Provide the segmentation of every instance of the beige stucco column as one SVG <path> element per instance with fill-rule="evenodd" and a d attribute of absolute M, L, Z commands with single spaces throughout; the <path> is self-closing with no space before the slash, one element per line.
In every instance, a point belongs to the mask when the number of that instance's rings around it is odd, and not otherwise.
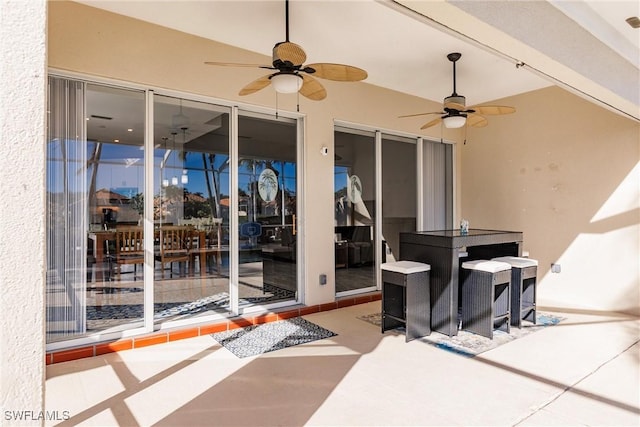
<path fill-rule="evenodd" d="M 0 425 L 44 425 L 45 348 L 44 312 L 45 190 L 45 152 L 44 148 L 46 111 L 46 16 L 47 4 L 45 0 L 2 0 L 0 4 L 0 137 L 0 383 Z"/>

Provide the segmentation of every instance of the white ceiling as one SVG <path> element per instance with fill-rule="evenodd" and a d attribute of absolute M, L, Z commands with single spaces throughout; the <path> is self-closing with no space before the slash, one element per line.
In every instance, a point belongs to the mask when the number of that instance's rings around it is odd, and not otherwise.
<path fill-rule="evenodd" d="M 631 16 L 640 16 L 640 1 L 480 1 L 458 0 L 443 1 L 333 0 L 292 0 L 289 5 L 290 41 L 301 45 L 307 53 L 307 63 L 320 62 L 344 63 L 366 69 L 369 75 L 368 83 L 440 102 L 452 92 L 452 66 L 445 56 L 451 52 L 462 52 L 462 57 L 457 66 L 457 92 L 467 97 L 467 105 L 483 103 L 557 84 L 632 118 L 640 119 L 640 29 L 633 29 L 624 20 Z M 268 65 L 274 43 L 285 40 L 285 4 L 284 0 L 268 1 L 148 1 L 84 0 L 79 2 L 263 54 Z M 493 42 L 480 31 L 487 24 L 498 31 L 500 38 L 512 41 L 511 46 Z M 235 58 L 205 57 L 203 61 L 237 62 Z M 459 29 L 466 22 L 478 23 Z M 521 61 L 527 63 L 525 67 L 514 66 Z M 265 73 L 256 69 L 256 79 Z"/>

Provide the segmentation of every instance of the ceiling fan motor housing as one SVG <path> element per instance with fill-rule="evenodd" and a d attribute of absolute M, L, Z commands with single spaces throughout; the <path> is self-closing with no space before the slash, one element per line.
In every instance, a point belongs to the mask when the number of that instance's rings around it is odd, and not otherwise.
<path fill-rule="evenodd" d="M 279 69 L 282 68 L 291 68 L 293 69 L 300 66 L 306 59 L 306 55 L 303 49 L 299 46 L 290 42 L 280 42 L 275 45 L 272 51 L 272 58 L 274 67 Z"/>
<path fill-rule="evenodd" d="M 444 103 L 445 107 L 451 104 L 457 104 L 462 106 L 466 106 L 466 97 L 462 96 L 456 94 L 445 98 Z"/>

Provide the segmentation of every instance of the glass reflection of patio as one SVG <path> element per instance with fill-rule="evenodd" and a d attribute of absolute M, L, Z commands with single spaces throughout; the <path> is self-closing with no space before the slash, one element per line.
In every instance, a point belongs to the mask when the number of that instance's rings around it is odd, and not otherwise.
<path fill-rule="evenodd" d="M 187 275 L 180 277 L 178 264 L 173 267 L 173 278 L 165 277 L 162 281 L 159 268 L 155 269 L 154 292 L 154 319 L 156 323 L 215 315 L 226 315 L 229 309 L 229 286 L 228 271 L 201 276 L 196 268 L 194 276 Z M 120 281 L 112 280 L 106 274 L 103 280 L 95 281 L 95 274 L 88 274 L 88 281 L 84 295 L 86 316 L 84 320 L 87 334 L 98 332 L 114 332 L 142 326 L 144 311 L 144 284 L 139 267 L 134 281 L 133 266 L 126 266 Z M 242 263 L 238 292 L 240 296 L 239 302 L 240 308 L 252 305 L 262 305 L 295 299 L 295 293 L 276 287 L 263 285 L 262 272 L 262 262 Z M 74 298 L 76 303 L 82 299 L 82 292 L 75 291 L 70 294 L 74 296 L 65 298 L 66 302 L 57 306 L 48 306 L 49 318 L 53 317 L 55 312 L 72 310 Z M 62 330 L 79 327 L 76 323 L 63 325 L 48 332 L 53 341 Z M 51 278 L 52 283 L 48 288 L 50 293 L 67 292 L 59 286 L 52 285 L 55 278 Z"/>

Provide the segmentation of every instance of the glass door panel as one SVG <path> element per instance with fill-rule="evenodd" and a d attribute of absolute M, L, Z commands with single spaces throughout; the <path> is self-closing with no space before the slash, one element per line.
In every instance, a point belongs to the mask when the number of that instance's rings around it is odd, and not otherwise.
<path fill-rule="evenodd" d="M 145 121 L 145 95 L 141 92 L 87 84 L 87 144 L 89 159 L 87 171 L 87 178 L 89 193 L 89 235 L 95 259 L 95 275 L 89 288 L 87 316 L 94 328 L 111 330 L 143 325 L 144 305 L 143 266 L 144 262 L 143 242 L 145 237 L 140 223 L 141 209 L 137 202 L 138 196 L 143 192 L 145 180 L 144 155 Z M 125 239 L 124 230 L 130 230 Z"/>
<path fill-rule="evenodd" d="M 240 308 L 252 305 L 261 305 L 297 299 L 297 224 L 296 220 L 297 202 L 297 122 L 292 119 L 280 118 L 244 113 L 239 116 L 238 129 L 238 234 L 239 244 L 237 256 L 238 262 L 238 292 Z"/>
<path fill-rule="evenodd" d="M 453 228 L 453 160 L 454 145 L 424 140 L 423 145 L 422 168 L 422 180 L 423 196 L 421 209 L 422 215 L 422 224 L 418 225 L 421 230 L 441 230 Z"/>
<path fill-rule="evenodd" d="M 114 332 L 143 326 L 144 288 L 142 278 L 143 257 L 141 243 L 144 238 L 141 230 L 127 241 L 133 245 L 125 261 L 118 245 L 118 231 L 125 227 L 137 227 L 140 216 L 135 200 L 144 187 L 145 96 L 143 92 L 75 81 L 52 77 L 50 81 L 47 156 L 47 193 L 49 222 L 47 228 L 47 342 L 52 342 L 98 333 Z"/>
<path fill-rule="evenodd" d="M 334 185 L 335 221 L 335 266 L 336 294 L 346 294 L 370 289 L 376 287 L 375 258 L 375 215 L 376 189 L 375 134 L 370 132 L 353 133 L 341 130 L 335 132 Z"/>
<path fill-rule="evenodd" d="M 157 95 L 154 98 L 154 213 L 154 320 L 160 322 L 227 312 L 230 305 L 229 296 L 229 243 L 228 239 L 229 217 L 229 112 L 227 108 L 201 102 Z"/>
<path fill-rule="evenodd" d="M 384 134 L 382 139 L 382 233 L 384 261 L 392 262 L 399 259 L 399 233 L 416 231 L 417 194 L 416 183 L 417 175 L 416 146 L 416 139 L 405 138 Z"/>

